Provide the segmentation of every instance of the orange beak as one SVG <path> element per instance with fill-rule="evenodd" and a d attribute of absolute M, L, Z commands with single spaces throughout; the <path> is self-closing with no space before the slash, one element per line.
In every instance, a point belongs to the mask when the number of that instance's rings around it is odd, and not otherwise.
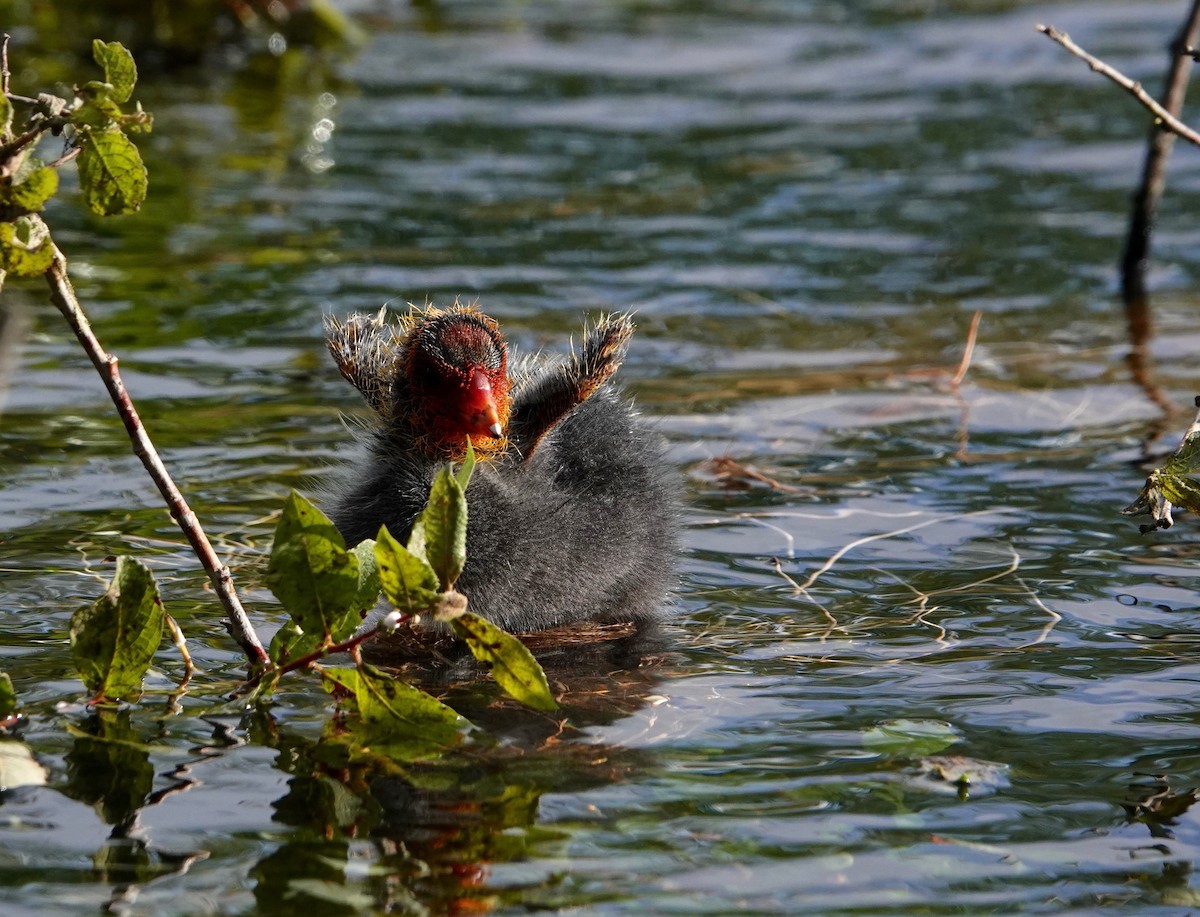
<path fill-rule="evenodd" d="M 491 384 L 485 373 L 479 369 L 474 369 L 471 374 L 463 400 L 463 406 L 467 429 L 470 434 L 487 436 L 499 439 L 504 434 Z"/>

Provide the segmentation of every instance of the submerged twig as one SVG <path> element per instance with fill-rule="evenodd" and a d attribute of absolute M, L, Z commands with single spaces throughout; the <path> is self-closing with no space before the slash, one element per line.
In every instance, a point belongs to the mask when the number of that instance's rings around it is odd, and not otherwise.
<path fill-rule="evenodd" d="M 194 513 L 190 509 L 159 456 L 142 423 L 120 377 L 117 358 L 106 352 L 95 336 L 75 294 L 67 272 L 67 260 L 56 246 L 53 263 L 45 275 L 51 291 L 51 299 L 66 319 L 103 380 L 133 444 L 133 451 L 142 462 L 168 505 L 170 514 L 180 527 L 209 577 L 226 613 L 225 626 L 241 647 L 252 665 L 267 664 L 268 657 L 236 594 L 230 572 L 217 556 Z"/>

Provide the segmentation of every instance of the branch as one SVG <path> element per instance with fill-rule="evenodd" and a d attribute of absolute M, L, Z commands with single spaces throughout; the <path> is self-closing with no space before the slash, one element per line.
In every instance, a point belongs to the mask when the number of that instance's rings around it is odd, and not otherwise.
<path fill-rule="evenodd" d="M 1060 45 L 1069 52 L 1087 63 L 1092 70 L 1108 78 L 1131 94 L 1141 104 L 1156 116 L 1162 127 L 1200 147 L 1200 134 L 1178 119 L 1146 92 L 1139 82 L 1133 81 L 1120 72 L 1084 50 L 1073 42 L 1066 33 L 1061 32 L 1052 26 L 1037 24 L 1035 28 Z"/>
<path fill-rule="evenodd" d="M 68 276 L 66 259 L 55 246 L 53 263 L 45 275 L 51 291 L 51 299 L 66 319 L 103 380 L 133 443 L 133 450 L 146 468 L 168 505 L 171 515 L 179 525 L 207 573 L 226 612 L 225 626 L 242 648 L 252 665 L 266 665 L 269 659 L 236 594 L 228 568 L 221 563 L 200 525 L 167 471 L 144 428 L 120 377 L 117 358 L 105 352 L 95 336 L 80 306 Z"/>

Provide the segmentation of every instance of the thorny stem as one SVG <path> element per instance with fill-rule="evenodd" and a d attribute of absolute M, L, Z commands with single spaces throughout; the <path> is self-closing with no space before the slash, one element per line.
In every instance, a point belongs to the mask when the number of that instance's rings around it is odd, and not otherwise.
<path fill-rule="evenodd" d="M 269 659 L 237 596 L 228 568 L 221 563 L 197 519 L 176 486 L 151 441 L 121 380 L 117 359 L 102 348 L 78 302 L 67 272 L 67 261 L 55 245 L 52 264 L 45 274 L 51 293 L 51 299 L 64 316 L 102 378 L 131 439 L 134 452 L 142 462 L 168 505 L 170 512 L 188 540 L 213 584 L 214 589 L 226 612 L 225 626 L 241 647 L 252 666 L 266 665 Z"/>

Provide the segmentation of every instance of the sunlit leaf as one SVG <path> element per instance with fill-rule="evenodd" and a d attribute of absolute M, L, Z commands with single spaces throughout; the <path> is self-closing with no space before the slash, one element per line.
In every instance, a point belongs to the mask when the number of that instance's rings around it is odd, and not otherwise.
<path fill-rule="evenodd" d="M 378 566 L 378 575 L 384 597 L 396 608 L 405 613 L 418 613 L 433 606 L 438 601 L 439 587 L 437 575 L 427 562 L 410 551 L 391 536 L 386 527 L 382 527 L 375 543 L 374 553 Z"/>
<path fill-rule="evenodd" d="M 77 161 L 80 184 L 86 203 L 94 213 L 104 216 L 132 213 L 140 209 L 146 195 L 148 184 L 147 172 L 137 148 L 119 128 L 110 128 L 86 131 L 81 137 L 81 150 Z"/>
<path fill-rule="evenodd" d="M 358 587 L 356 594 L 351 604 L 351 609 L 360 614 L 371 609 L 377 604 L 381 590 L 380 574 L 375 552 L 375 542 L 368 538 L 350 550 L 359 560 Z"/>
<path fill-rule="evenodd" d="M 133 558 L 119 556 L 114 577 L 107 592 L 92 605 L 78 610 L 70 620 L 70 639 L 74 663 L 87 689 L 94 697 L 117 700 L 140 695 L 143 678 L 162 639 L 164 614 L 156 583 L 149 569 Z"/>
<path fill-rule="evenodd" d="M 123 103 L 129 100 L 137 80 L 137 71 L 133 56 L 120 42 L 104 42 L 96 38 L 93 42 L 93 58 L 105 71 L 105 80 L 111 87 L 111 96 L 117 103 Z"/>
<path fill-rule="evenodd" d="M 1176 506 L 1195 512 L 1200 512 L 1200 480 L 1196 476 L 1200 471 L 1200 413 L 1186 433 L 1180 446 L 1162 467 L 1151 473 L 1134 503 L 1122 510 L 1123 514 L 1132 516 L 1147 514 L 1154 520 L 1152 524 L 1140 526 L 1143 533 L 1159 528 L 1166 529 L 1173 525 L 1172 508 Z M 1200 409 L 1200 396 L 1196 397 L 1196 405 Z"/>
<path fill-rule="evenodd" d="M 461 466 L 455 474 L 455 478 L 464 493 L 467 489 L 476 464 L 476 457 L 471 440 L 467 436 L 466 445 L 466 452 Z"/>
<path fill-rule="evenodd" d="M 935 754 L 959 741 L 959 736 L 952 726 L 941 721 L 927 720 L 898 719 L 881 723 L 865 731 L 862 737 L 863 747 L 882 754 L 903 755 L 916 757 Z"/>
<path fill-rule="evenodd" d="M 15 276 L 39 276 L 49 269 L 53 261 L 53 244 L 46 224 L 35 214 L 28 214 L 10 222 L 0 222 L 0 267 Z"/>
<path fill-rule="evenodd" d="M 29 157 L 22 164 L 9 184 L 0 184 L 0 203 L 18 212 L 31 213 L 43 210 L 46 202 L 58 191 L 58 170 L 44 166 L 35 158 Z"/>
<path fill-rule="evenodd" d="M 456 634 L 465 641 L 475 658 L 487 666 L 500 687 L 516 700 L 534 709 L 547 711 L 556 709 L 557 705 L 550 690 L 544 671 L 528 649 L 517 639 L 478 615 L 468 612 L 453 619 L 450 623 Z"/>
<path fill-rule="evenodd" d="M 332 691 L 339 687 L 353 696 L 360 719 L 359 739 L 364 746 L 384 745 L 400 758 L 409 760 L 430 755 L 458 743 L 469 723 L 453 710 L 430 695 L 364 663 L 358 669 L 337 669 L 323 668 L 321 672 L 327 690 Z"/>
<path fill-rule="evenodd" d="M 426 506 L 419 515 L 414 530 L 419 526 L 427 560 L 437 575 L 442 589 L 449 590 L 457 580 L 464 566 L 466 553 L 467 503 L 463 489 L 448 467 L 442 467 L 435 477 Z"/>
<path fill-rule="evenodd" d="M 360 589 L 358 557 L 345 550 L 343 537 L 323 513 L 296 492 L 289 495 L 277 526 L 266 578 L 268 585 L 301 630 L 318 638 L 329 638 L 352 631 L 358 620 L 352 610 Z"/>
<path fill-rule="evenodd" d="M 14 715 L 18 708 L 18 700 L 10 676 L 6 673 L 0 673 L 0 721 L 6 720 Z"/>
<path fill-rule="evenodd" d="M 294 621 L 289 620 L 280 627 L 271 640 L 268 649 L 269 658 L 279 666 L 316 652 L 326 641 L 323 633 L 312 634 L 304 632 Z"/>

